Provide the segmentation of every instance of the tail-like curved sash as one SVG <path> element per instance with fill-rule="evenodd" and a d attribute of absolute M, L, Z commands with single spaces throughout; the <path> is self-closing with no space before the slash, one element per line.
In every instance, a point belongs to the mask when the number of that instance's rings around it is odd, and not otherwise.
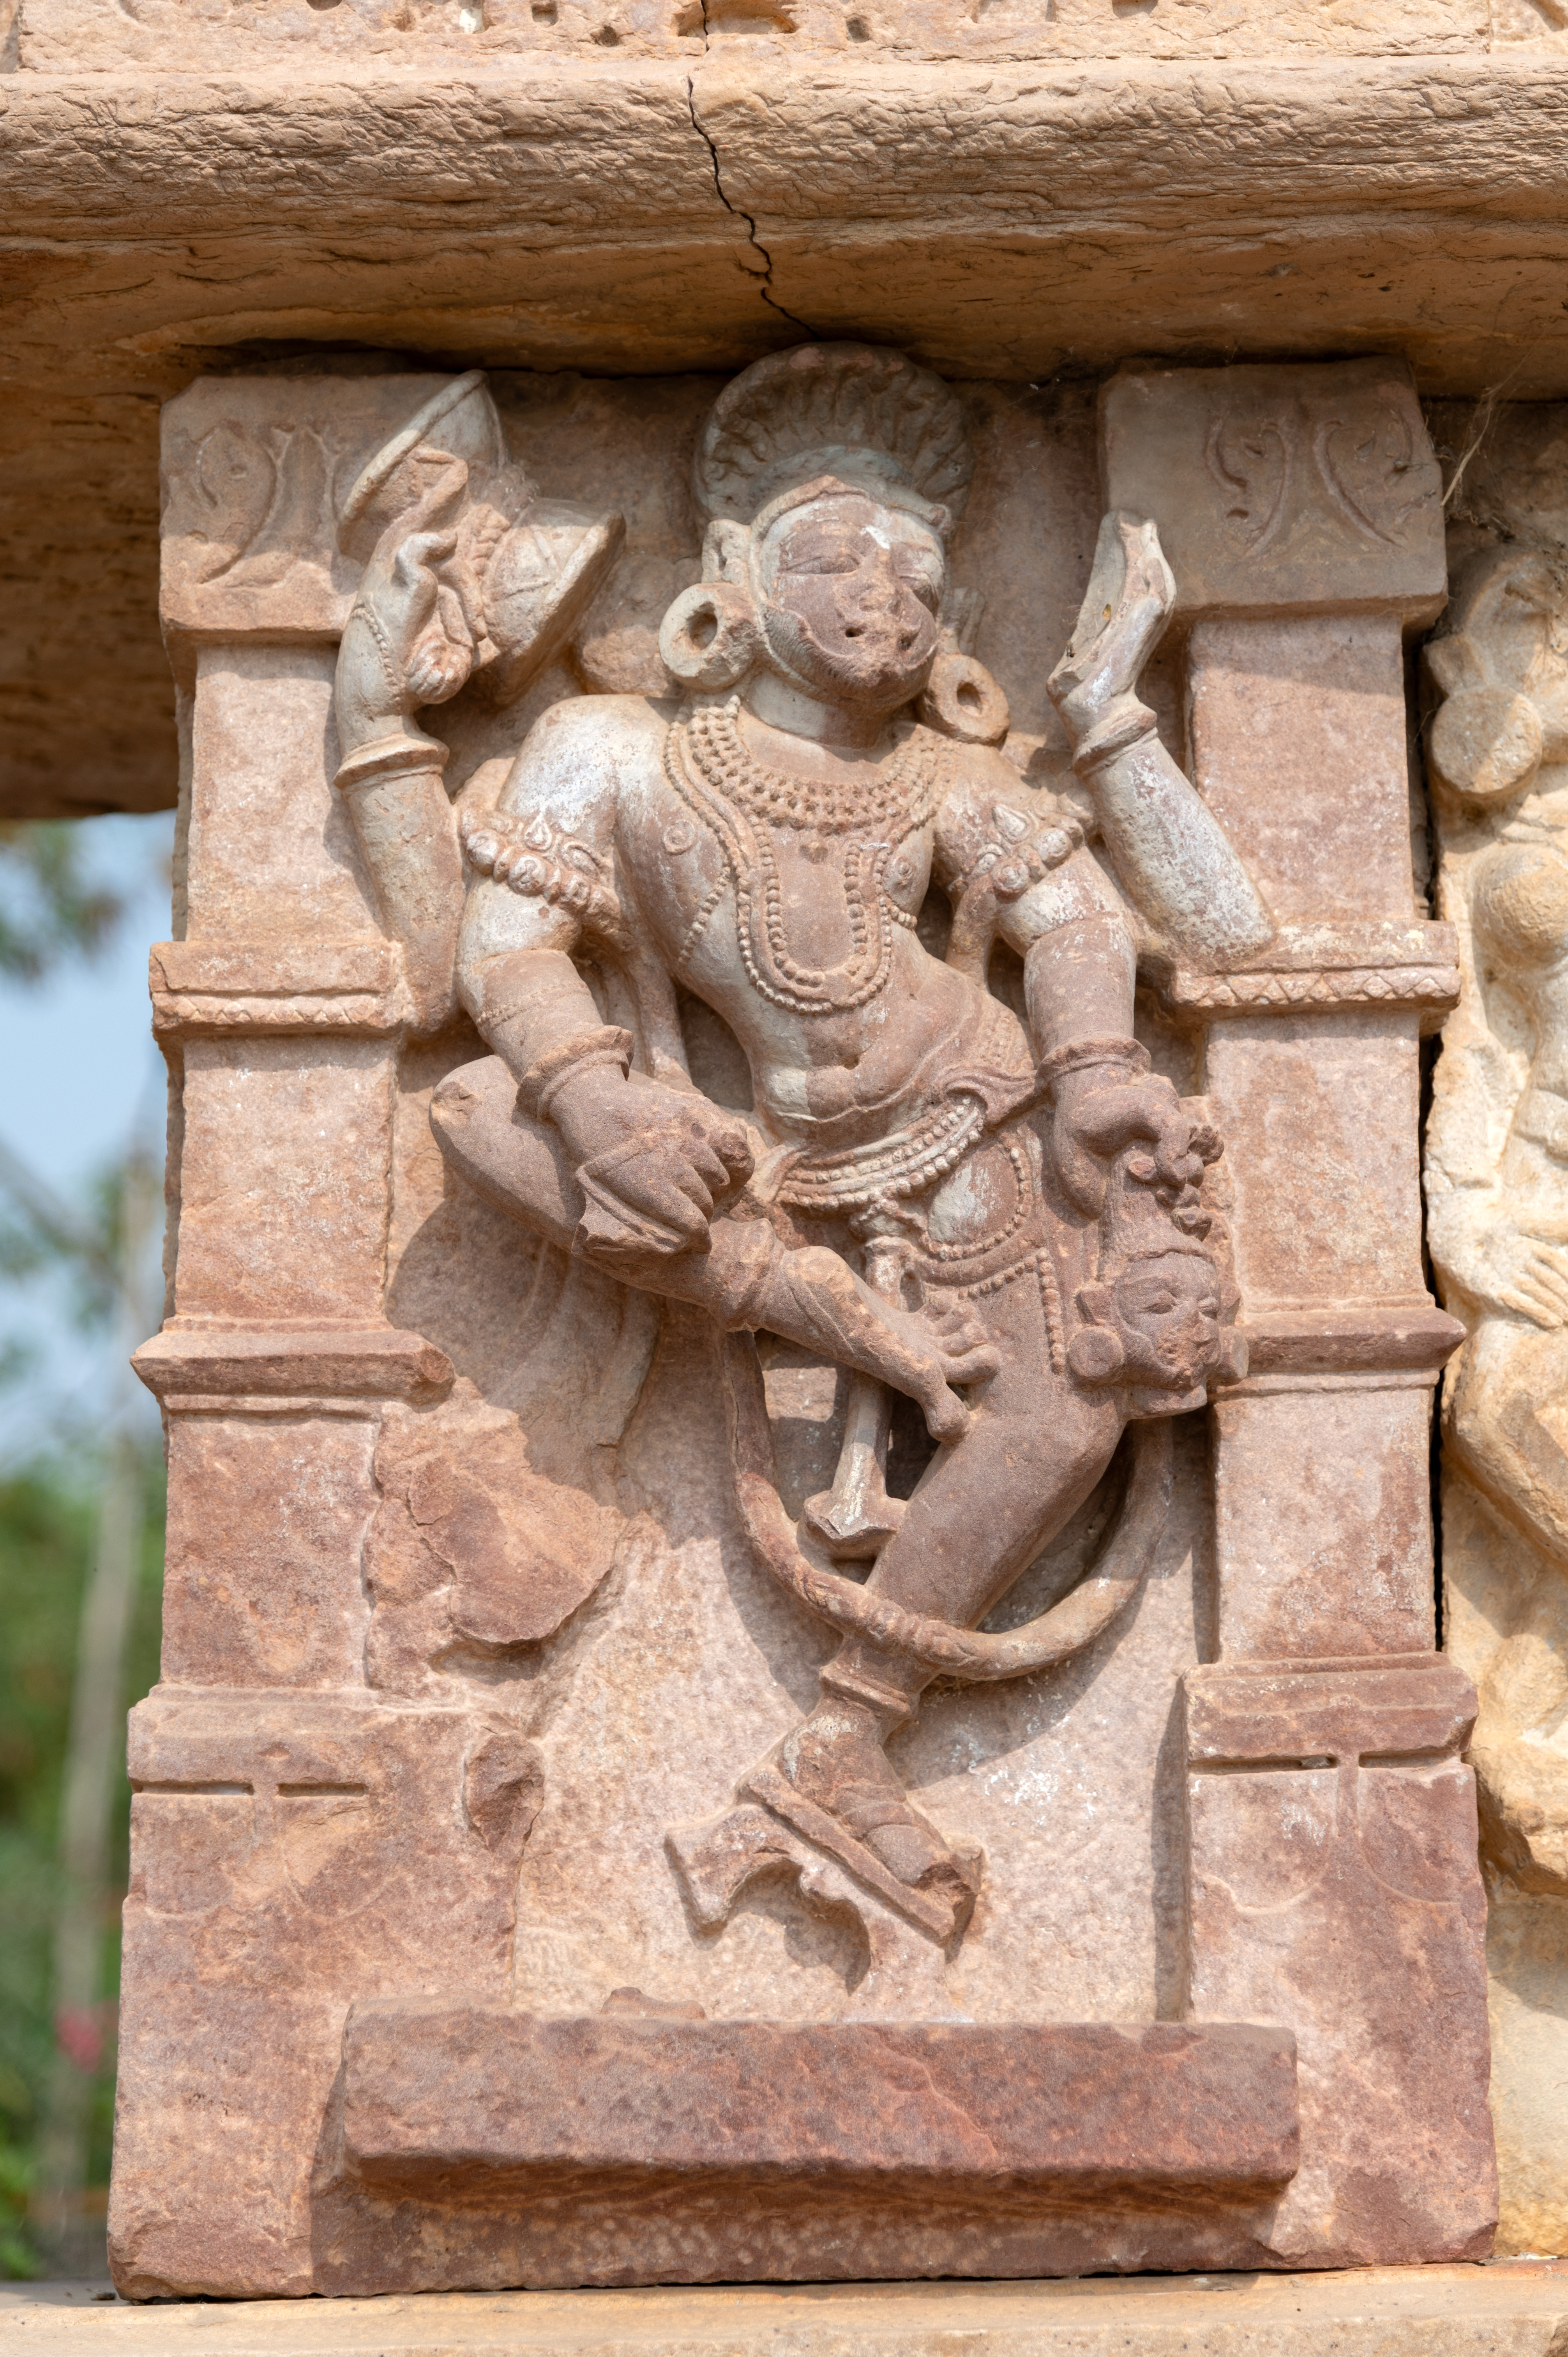
<path fill-rule="evenodd" d="M 1094 1641 L 1129 1607 L 1144 1584 L 1168 1515 L 1173 1484 L 1173 1441 L 1168 1419 L 1141 1421 L 1130 1426 L 1122 1445 L 1131 1450 L 1131 1465 L 1121 1510 L 1094 1568 L 1067 1597 L 1019 1629 L 995 1633 L 965 1629 L 905 1609 L 843 1576 L 812 1564 L 802 1555 L 772 1478 L 772 1446 L 756 1351 L 748 1336 L 731 1336 L 725 1342 L 726 1399 L 739 1503 L 748 1536 L 768 1572 L 809 1608 L 833 1626 L 964 1682 L 988 1682 L 1025 1675 L 1059 1663 Z"/>

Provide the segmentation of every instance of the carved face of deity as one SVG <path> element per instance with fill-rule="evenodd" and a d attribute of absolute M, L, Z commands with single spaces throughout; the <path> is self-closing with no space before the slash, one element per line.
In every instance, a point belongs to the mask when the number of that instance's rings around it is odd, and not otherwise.
<path fill-rule="evenodd" d="M 927 683 L 939 641 L 939 617 L 946 579 L 945 557 L 940 533 L 918 515 L 855 490 L 832 490 L 787 511 L 766 526 L 757 551 L 757 579 L 764 633 L 769 650 L 782 669 L 822 695 L 863 712 L 891 715 L 919 694 Z"/>
<path fill-rule="evenodd" d="M 1112 1291 L 1113 1315 L 1128 1343 L 1128 1363 L 1162 1386 L 1186 1390 L 1200 1383 L 1220 1357 L 1220 1303 L 1214 1267 L 1205 1255 L 1175 1252 L 1135 1261 L 1116 1279 Z"/>

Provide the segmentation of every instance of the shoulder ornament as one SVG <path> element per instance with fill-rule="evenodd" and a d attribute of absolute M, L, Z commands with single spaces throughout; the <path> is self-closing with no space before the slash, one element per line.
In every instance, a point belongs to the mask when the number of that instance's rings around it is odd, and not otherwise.
<path fill-rule="evenodd" d="M 609 861 L 587 845 L 553 826 L 548 813 L 536 813 L 524 826 L 512 823 L 495 813 L 464 817 L 458 828 L 467 864 L 477 874 L 488 877 L 523 898 L 541 899 L 579 918 L 586 931 L 613 946 L 626 946 L 621 908 L 608 874 Z"/>

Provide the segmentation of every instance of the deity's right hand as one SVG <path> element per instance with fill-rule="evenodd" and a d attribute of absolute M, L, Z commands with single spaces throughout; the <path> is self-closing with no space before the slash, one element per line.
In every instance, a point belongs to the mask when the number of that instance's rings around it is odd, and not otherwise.
<path fill-rule="evenodd" d="M 710 1248 L 709 1223 L 717 1210 L 750 1178 L 754 1161 L 748 1132 L 742 1122 L 694 1092 L 689 1095 L 643 1080 L 629 1080 L 601 1063 L 569 1078 L 553 1090 L 549 1112 L 572 1153 L 585 1206 L 577 1232 L 584 1251 L 606 1262 Z"/>

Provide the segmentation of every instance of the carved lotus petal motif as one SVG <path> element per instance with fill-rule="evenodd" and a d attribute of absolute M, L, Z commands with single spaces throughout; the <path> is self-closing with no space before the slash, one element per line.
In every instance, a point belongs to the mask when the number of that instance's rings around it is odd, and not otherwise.
<path fill-rule="evenodd" d="M 334 483 L 341 455 L 330 432 L 306 425 L 271 425 L 253 433 L 228 420 L 212 428 L 199 446 L 195 472 L 198 495 L 209 518 L 207 535 L 212 545 L 212 561 L 203 567 L 202 577 L 252 588 L 274 587 L 298 566 L 324 573 L 322 544 L 333 500 Z"/>
<path fill-rule="evenodd" d="M 272 504 L 277 481 L 274 457 L 263 442 L 236 424 L 225 423 L 215 426 L 201 439 L 193 473 L 199 498 L 208 515 L 207 536 L 210 544 L 210 558 L 201 570 L 209 580 L 229 570 L 261 531 Z"/>

